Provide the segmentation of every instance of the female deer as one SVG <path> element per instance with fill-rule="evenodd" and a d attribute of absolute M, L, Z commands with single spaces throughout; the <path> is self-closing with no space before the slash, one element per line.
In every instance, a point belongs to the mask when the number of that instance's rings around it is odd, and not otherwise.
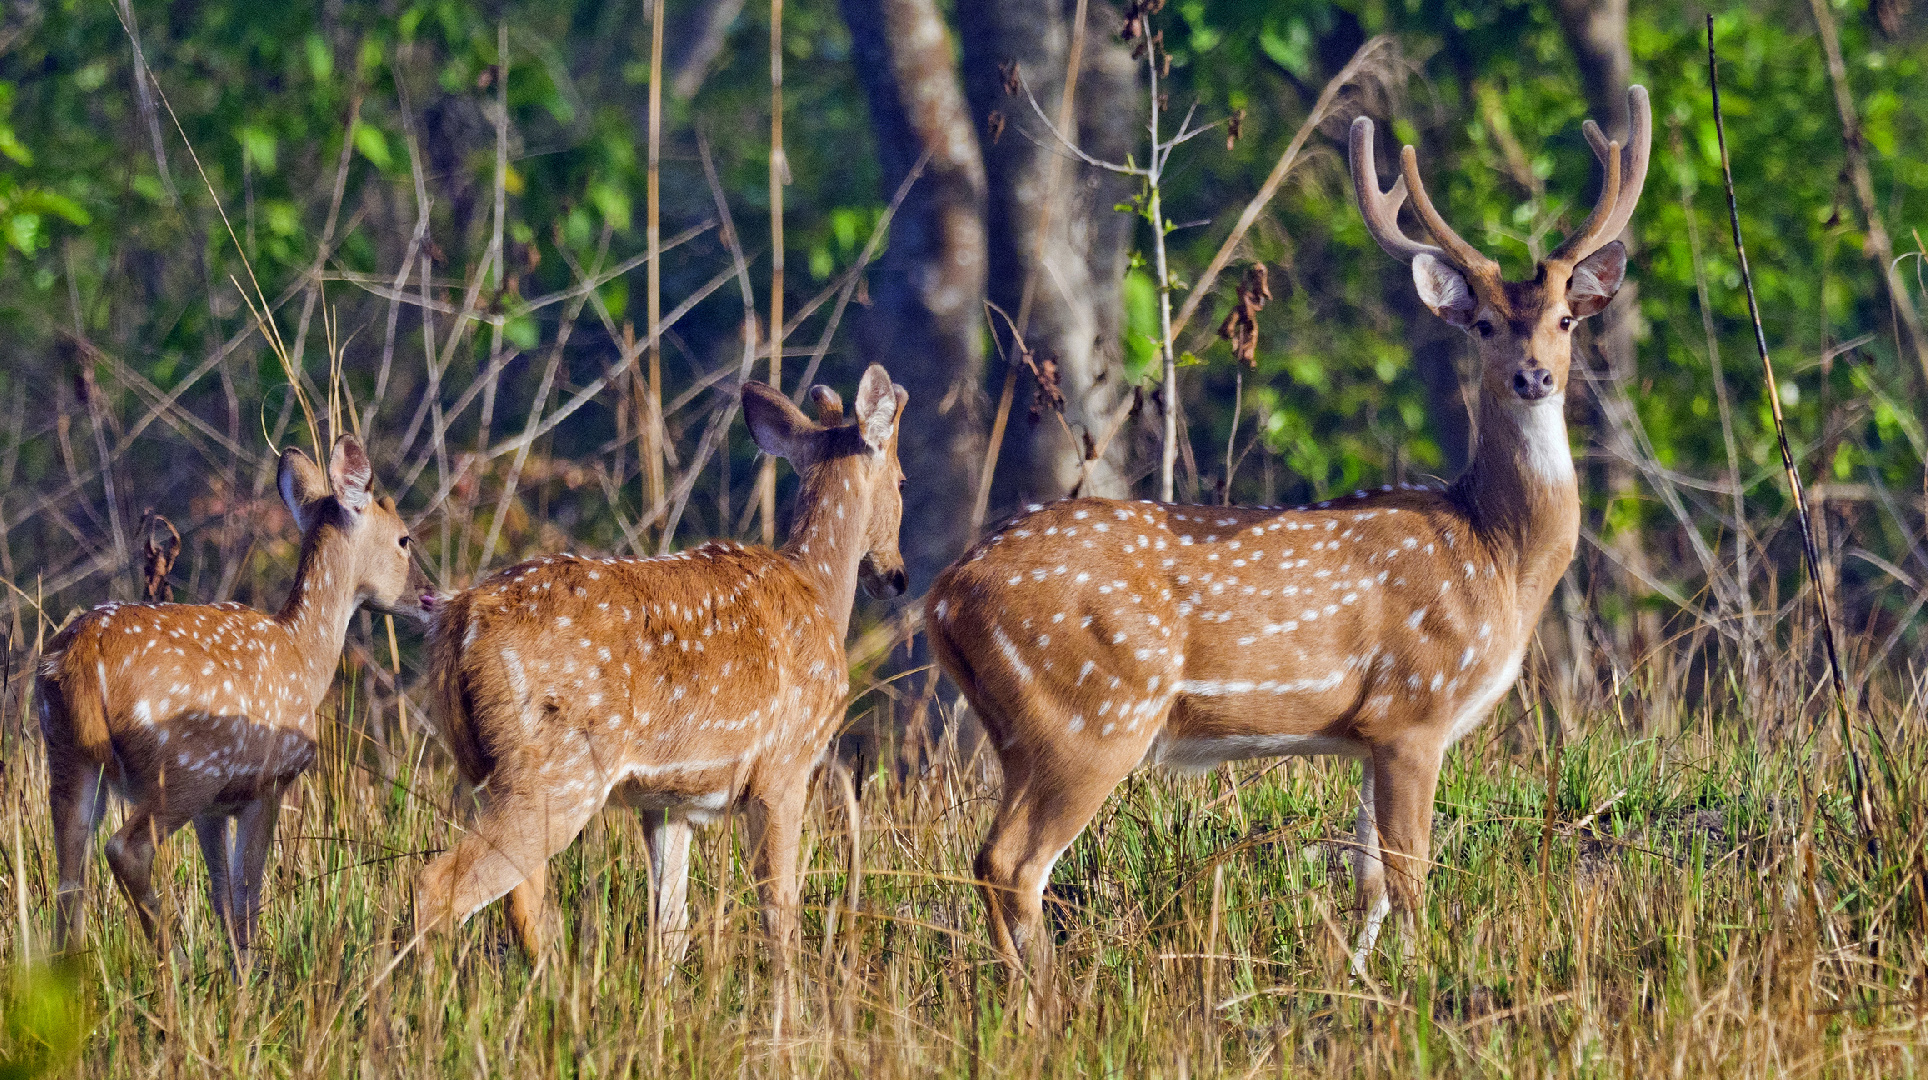
<path fill-rule="evenodd" d="M 468 835 L 424 870 L 416 883 L 416 922 L 423 931 L 469 916 L 509 892 L 511 925 L 531 956 L 544 948 L 546 864 L 610 798 L 647 813 L 656 929 L 673 961 L 687 939 L 686 886 L 691 824 L 709 821 L 734 804 L 744 806 L 766 923 L 781 966 L 795 934 L 799 834 L 810 778 L 843 714 L 848 682 L 844 643 L 859 577 L 874 596 L 896 596 L 906 587 L 898 540 L 903 476 L 895 452 L 905 393 L 875 364 L 863 376 L 850 422 L 835 391 L 814 386 L 815 423 L 769 386 L 748 382 L 742 391 L 746 422 L 761 449 L 790 460 L 803 478 L 789 541 L 780 551 L 716 541 L 672 556 L 639 559 L 539 558 L 507 569 L 454 598 L 437 616 L 431 658 L 432 710 L 466 780 L 477 788 L 483 805 Z"/>
<path fill-rule="evenodd" d="M 106 843 L 109 864 L 151 939 L 159 934 L 151 868 L 157 845 L 192 820 L 209 868 L 211 903 L 243 959 L 254 936 L 263 871 L 283 792 L 314 763 L 318 736 L 315 709 L 330 684 L 351 615 L 363 604 L 396 614 L 418 614 L 426 583 L 411 561 L 409 532 L 389 499 L 372 500 L 370 462 L 358 441 L 346 435 L 336 442 L 327 476 L 297 448 L 282 452 L 278 488 L 304 536 L 294 584 L 280 612 L 272 617 L 242 605 L 106 604 L 81 617 L 53 638 L 38 674 L 39 719 L 47 750 L 58 869 L 58 941 L 66 949 L 79 938 L 88 844 L 104 813 L 107 787 L 131 803 L 125 823 Z"/>
<path fill-rule="evenodd" d="M 1053 864 L 1124 776 L 1145 760 L 1201 771 L 1233 758 L 1337 754 L 1365 759 L 1354 871 L 1366 917 L 1355 962 L 1363 963 L 1389 907 L 1410 913 L 1420 904 L 1436 781 L 1446 749 L 1481 721 L 1514 681 L 1539 614 L 1576 548 L 1580 501 L 1562 412 L 1574 323 L 1606 307 L 1621 284 L 1627 256 L 1617 237 L 1634 211 L 1646 170 L 1651 127 L 1647 93 L 1632 88 L 1630 145 L 1608 144 L 1590 121 L 1585 128 L 1607 177 L 1591 217 L 1524 282 L 1503 281 L 1497 265 L 1451 231 L 1426 197 L 1411 146 L 1404 148 L 1401 181 L 1381 194 L 1374 169 L 1371 120 L 1359 117 L 1351 132 L 1351 170 L 1368 229 L 1389 254 L 1410 262 L 1421 299 L 1439 316 L 1473 335 L 1481 364 L 1477 449 L 1468 468 L 1448 489 L 1390 488 L 1294 510 L 1170 506 L 1083 498 L 1038 508 L 1002 527 L 940 576 L 928 596 L 926 627 L 936 656 L 990 732 L 1005 771 L 1003 799 L 976 865 L 997 949 L 1015 971 L 1040 941 L 1041 895 Z M 1438 247 L 1407 239 L 1395 217 L 1407 191 Z"/>

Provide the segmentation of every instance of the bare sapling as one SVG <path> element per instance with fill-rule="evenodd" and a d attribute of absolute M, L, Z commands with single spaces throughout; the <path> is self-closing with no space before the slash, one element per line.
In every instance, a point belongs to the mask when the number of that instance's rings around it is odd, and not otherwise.
<path fill-rule="evenodd" d="M 332 680 L 351 616 L 363 604 L 393 614 L 420 615 L 428 586 L 411 558 L 409 533 L 390 499 L 372 497 L 370 461 L 357 440 L 344 435 L 335 445 L 327 474 L 295 447 L 281 453 L 279 489 L 304 538 L 288 600 L 274 616 L 237 604 L 107 603 L 80 617 L 53 639 L 38 672 L 39 721 L 47 749 L 58 870 L 57 939 L 63 950 L 80 941 L 88 851 L 111 789 L 130 804 L 124 825 L 106 842 L 109 865 L 151 940 L 161 933 L 151 869 L 158 844 L 192 821 L 209 870 L 211 903 L 243 963 L 256 931 L 263 873 L 283 793 L 315 762 L 319 734 L 316 709 Z"/>
<path fill-rule="evenodd" d="M 416 920 L 422 933 L 465 920 L 506 892 L 513 931 L 532 957 L 547 947 L 546 866 L 610 800 L 645 813 L 657 955 L 675 964 L 688 941 L 687 884 L 691 827 L 742 808 L 767 930 L 781 972 L 796 944 L 799 836 L 811 778 L 844 714 L 849 679 L 844 644 L 859 579 L 875 597 L 899 596 L 907 583 L 898 544 L 903 476 L 897 461 L 897 433 L 907 395 L 875 364 L 863 376 L 851 416 L 831 388 L 813 386 L 814 422 L 765 383 L 745 383 L 741 403 L 758 447 L 790 460 L 802 478 L 789 541 L 779 550 L 720 541 L 654 558 L 543 557 L 510 567 L 451 599 L 438 613 L 430 650 L 431 709 L 480 805 L 466 836 L 422 871 L 416 883 Z"/>
<path fill-rule="evenodd" d="M 1607 177 L 1588 220 L 1522 282 L 1515 282 L 1444 223 L 1422 187 L 1413 148 L 1404 148 L 1401 179 L 1382 193 L 1374 167 L 1372 121 L 1361 116 L 1351 130 L 1351 171 L 1367 227 L 1387 252 L 1412 264 L 1415 285 L 1430 310 L 1472 336 L 1480 361 L 1478 445 L 1468 469 L 1445 489 L 1400 484 L 1296 509 L 1209 507 L 1080 498 L 1035 508 L 996 530 L 939 577 L 926 599 L 926 626 L 936 656 L 987 728 L 1004 769 L 1002 801 L 975 864 L 996 948 L 1014 973 L 1049 966 L 1041 898 L 1053 865 L 1127 773 L 1147 762 L 1204 772 L 1228 760 L 1285 755 L 1340 755 L 1364 761 L 1353 873 L 1365 918 L 1353 962 L 1363 967 L 1389 910 L 1411 918 L 1421 907 L 1436 783 L 1446 749 L 1480 723 L 1514 682 L 1543 606 L 1571 559 L 1578 539 L 1579 495 L 1563 411 L 1574 325 L 1605 308 L 1622 284 L 1627 256 L 1617 238 L 1634 212 L 1647 168 L 1651 119 L 1645 89 L 1631 88 L 1629 145 L 1610 144 L 1591 121 L 1585 131 Z M 1395 215 L 1408 193 L 1434 244 L 1408 239 Z"/>

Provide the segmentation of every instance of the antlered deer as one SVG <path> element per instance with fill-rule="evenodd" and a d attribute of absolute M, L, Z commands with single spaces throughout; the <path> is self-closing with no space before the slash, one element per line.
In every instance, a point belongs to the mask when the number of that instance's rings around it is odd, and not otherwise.
<path fill-rule="evenodd" d="M 1651 120 L 1645 89 L 1631 89 L 1629 146 L 1607 142 L 1590 120 L 1585 133 L 1607 172 L 1603 192 L 1587 221 L 1524 282 L 1503 281 L 1498 266 L 1449 229 L 1426 196 L 1411 146 L 1404 148 L 1401 180 L 1382 194 L 1374 170 L 1371 120 L 1360 117 L 1351 130 L 1351 170 L 1369 231 L 1388 253 L 1411 263 L 1419 295 L 1437 315 L 1473 335 L 1481 364 L 1477 448 L 1466 471 L 1445 490 L 1391 486 L 1299 509 L 1190 507 L 1081 498 L 1035 508 L 992 534 L 941 575 L 928 595 L 926 627 L 936 656 L 987 728 L 1004 768 L 1003 798 L 975 866 L 998 950 L 1015 971 L 1040 942 L 1041 894 L 1053 865 L 1122 778 L 1143 761 L 1202 771 L 1227 760 L 1276 755 L 1342 755 L 1365 759 L 1354 871 L 1366 917 L 1355 961 L 1362 964 L 1389 909 L 1414 912 L 1422 895 L 1436 780 L 1445 750 L 1482 720 L 1515 680 L 1536 620 L 1575 550 L 1580 503 L 1563 414 L 1573 323 L 1602 310 L 1620 287 L 1627 257 L 1618 237 L 1634 211 L 1647 167 Z M 1409 240 L 1395 218 L 1406 192 L 1438 246 Z"/>
<path fill-rule="evenodd" d="M 734 804 L 744 805 L 767 928 L 781 966 L 795 934 L 798 844 L 810 779 L 843 713 L 848 680 L 844 643 L 859 577 L 875 597 L 898 596 L 906 585 L 898 541 L 903 477 L 895 449 L 906 394 L 875 364 L 862 377 L 851 421 L 829 387 L 814 386 L 815 423 L 769 386 L 749 382 L 741 389 L 746 422 L 763 451 L 789 459 L 802 477 L 791 533 L 781 551 L 716 541 L 670 556 L 634 559 L 538 558 L 504 570 L 454 598 L 440 612 L 432 635 L 431 688 L 434 717 L 482 805 L 469 833 L 422 871 L 416 885 L 416 919 L 422 931 L 465 919 L 506 892 L 515 933 L 531 956 L 544 948 L 546 865 L 610 799 L 647 813 L 655 924 L 670 960 L 680 956 L 687 935 L 686 888 L 691 823 L 706 823 Z"/>
<path fill-rule="evenodd" d="M 131 804 L 124 824 L 107 842 L 108 861 L 151 939 L 159 934 L 151 868 L 157 845 L 191 820 L 210 871 L 211 903 L 243 959 L 255 932 L 262 876 L 283 792 L 315 761 L 318 734 L 315 710 L 332 680 L 350 618 L 363 603 L 396 614 L 418 615 L 426 583 L 411 561 L 409 532 L 388 498 L 372 499 L 370 462 L 358 441 L 346 435 L 335 443 L 327 476 L 297 448 L 283 450 L 279 474 L 280 491 L 304 536 L 294 583 L 280 612 L 273 617 L 242 605 L 106 604 L 77 619 L 52 640 L 38 674 L 39 719 L 47 750 L 58 869 L 58 939 L 65 949 L 80 938 L 88 845 L 101 819 L 110 787 Z"/>

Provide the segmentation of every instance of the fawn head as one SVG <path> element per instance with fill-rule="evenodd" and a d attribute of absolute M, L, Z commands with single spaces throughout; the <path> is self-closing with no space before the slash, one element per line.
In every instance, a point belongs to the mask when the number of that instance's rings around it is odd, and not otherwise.
<path fill-rule="evenodd" d="M 1350 163 L 1355 193 L 1368 230 L 1388 253 L 1412 264 L 1415 285 L 1423 302 L 1442 319 L 1474 336 L 1481 362 L 1481 393 L 1488 400 L 1515 406 L 1563 400 L 1570 368 L 1572 327 L 1579 321 L 1604 309 L 1621 287 L 1626 267 L 1626 249 L 1616 238 L 1624 230 L 1639 199 L 1649 159 L 1651 116 L 1646 89 L 1636 85 L 1629 89 L 1629 137 L 1626 147 L 1607 140 L 1592 119 L 1585 122 L 1584 133 L 1606 172 L 1601 194 L 1585 224 L 1539 263 L 1533 280 L 1505 281 L 1497 264 L 1456 234 L 1435 209 L 1423 186 L 1412 145 L 1402 148 L 1401 175 L 1389 191 L 1380 193 L 1374 161 L 1372 120 L 1362 116 L 1354 121 L 1350 136 Z M 1412 241 L 1400 228 L 1396 215 L 1407 194 L 1412 195 L 1414 210 L 1438 246 Z"/>
<path fill-rule="evenodd" d="M 841 397 L 828 386 L 814 385 L 809 393 L 818 414 L 813 421 L 776 390 L 760 382 L 748 382 L 741 388 L 745 417 L 755 441 L 764 452 L 789 459 L 802 478 L 805 493 L 818 492 L 833 498 L 839 482 L 857 497 L 852 501 L 862 527 L 863 554 L 859 566 L 860 579 L 869 595 L 882 599 L 902 595 L 908 583 L 899 543 L 904 475 L 898 460 L 898 432 L 907 397 L 905 389 L 892 383 L 884 367 L 874 364 L 865 371 L 859 386 L 853 414 L 847 418 Z"/>
<path fill-rule="evenodd" d="M 343 435 L 335 442 L 326 474 L 297 447 L 284 449 L 279 468 L 279 490 L 304 537 L 304 560 L 327 529 L 348 538 L 349 566 L 330 566 L 335 573 L 348 573 L 358 601 L 382 612 L 422 620 L 433 603 L 433 594 L 426 579 L 413 560 L 409 530 L 400 517 L 391 497 L 374 498 L 371 491 L 372 469 L 364 448 L 353 436 Z"/>

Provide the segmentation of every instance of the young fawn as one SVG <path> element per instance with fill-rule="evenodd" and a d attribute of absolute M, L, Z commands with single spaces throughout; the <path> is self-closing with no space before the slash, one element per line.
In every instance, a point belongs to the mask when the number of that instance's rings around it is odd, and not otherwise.
<path fill-rule="evenodd" d="M 875 597 L 896 596 L 906 587 L 898 541 L 902 477 L 895 446 L 906 394 L 875 364 L 863 375 L 851 420 L 830 388 L 815 386 L 816 423 L 769 386 L 748 382 L 741 392 L 746 419 L 759 448 L 790 460 L 802 479 L 789 540 L 780 551 L 716 541 L 672 556 L 630 559 L 540 558 L 511 567 L 453 598 L 439 611 L 432 634 L 431 687 L 433 717 L 482 805 L 468 834 L 423 870 L 416 884 L 416 922 L 423 932 L 468 917 L 507 892 L 513 929 L 532 957 L 544 948 L 546 865 L 610 799 L 647 813 L 654 920 L 663 956 L 679 959 L 687 937 L 686 889 L 691 826 L 743 805 L 766 924 L 781 967 L 795 935 L 798 845 L 810 778 L 844 712 L 848 680 L 844 643 L 859 577 Z"/>
<path fill-rule="evenodd" d="M 1644 89 L 1630 91 L 1630 145 L 1609 144 L 1590 121 L 1585 131 L 1607 174 L 1603 192 L 1589 219 L 1524 282 L 1503 281 L 1497 266 L 1447 227 L 1422 188 L 1412 147 L 1403 149 L 1403 179 L 1382 194 L 1374 170 L 1371 120 L 1358 118 L 1351 132 L 1351 166 L 1359 204 L 1372 234 L 1389 253 L 1411 263 L 1419 295 L 1437 315 L 1472 334 L 1481 362 L 1477 449 L 1467 470 L 1445 490 L 1391 486 L 1299 509 L 1191 507 L 1083 499 L 1037 508 L 999 529 L 941 575 L 928 595 L 926 628 L 936 656 L 988 730 L 1004 768 L 1003 799 L 975 865 L 997 948 L 1013 971 L 1050 952 L 1041 936 L 1041 894 L 1053 865 L 1124 776 L 1144 761 L 1203 771 L 1228 760 L 1281 755 L 1343 755 L 1365 760 L 1353 870 L 1366 916 L 1354 963 L 1363 965 L 1387 911 L 1416 912 L 1428 861 L 1435 786 L 1445 750 L 1480 722 L 1515 680 L 1541 610 L 1575 551 L 1580 503 L 1563 414 L 1574 322 L 1603 310 L 1621 285 L 1627 256 L 1617 237 L 1633 213 L 1647 166 L 1651 119 Z M 1420 244 L 1401 233 L 1395 213 L 1407 192 L 1438 246 Z"/>
<path fill-rule="evenodd" d="M 64 950 L 79 941 L 89 843 L 104 813 L 108 787 L 131 804 L 124 825 L 106 842 L 108 861 L 151 940 L 159 935 L 157 900 L 150 877 L 156 846 L 191 820 L 209 868 L 211 901 L 240 957 L 245 958 L 256 929 L 262 876 L 283 792 L 316 760 L 316 707 L 330 684 L 350 618 L 362 604 L 395 614 L 418 614 L 426 584 L 411 560 L 409 532 L 389 499 L 371 499 L 369 459 L 356 439 L 337 440 L 327 476 L 297 448 L 283 450 L 279 489 L 304 536 L 294 583 L 282 610 L 272 617 L 242 605 L 106 604 L 77 619 L 53 639 L 38 672 L 36 695 L 47 753 L 58 868 L 58 941 Z"/>

